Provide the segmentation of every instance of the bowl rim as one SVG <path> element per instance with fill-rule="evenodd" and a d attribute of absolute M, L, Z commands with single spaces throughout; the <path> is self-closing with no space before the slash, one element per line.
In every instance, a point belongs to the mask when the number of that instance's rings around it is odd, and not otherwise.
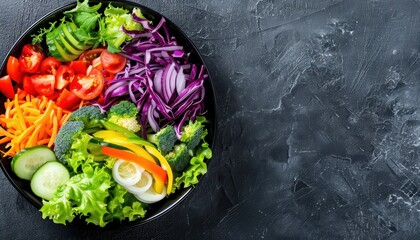
<path fill-rule="evenodd" d="M 214 86 L 209 68 L 198 48 L 191 39 L 178 25 L 161 13 L 140 3 L 138 3 L 126 0 L 93 0 L 88 3 L 104 3 L 102 4 L 116 3 L 125 5 L 129 5 L 133 7 L 138 7 L 155 16 L 159 16 L 161 18 L 165 18 L 166 22 L 186 40 L 191 50 L 190 52 L 195 52 L 197 59 L 205 66 L 208 77 L 206 80 L 206 84 L 210 86 L 210 89 L 206 89 L 206 96 L 211 93 L 211 109 L 206 109 L 212 111 L 212 121 L 211 125 L 212 132 L 211 141 L 208 142 L 213 153 L 215 146 L 214 146 L 217 133 L 217 108 L 216 95 L 214 90 Z M 180 195 L 173 203 L 167 206 L 150 216 L 146 216 L 131 222 L 125 220 L 121 222 L 114 220 L 112 223 L 116 222 L 119 225 L 128 228 L 137 227 L 151 222 L 164 215 L 169 212 L 189 197 L 192 191 L 203 179 L 208 174 L 200 175 L 200 181 L 195 185 L 184 189 L 185 192 Z M 60 14 L 64 11 L 72 8 L 76 6 L 76 2 L 72 2 L 49 11 L 33 23 L 14 41 L 13 45 L 6 54 L 0 66 L 0 72 L 3 72 L 7 64 L 8 59 L 22 41 L 32 32 L 47 20 L 57 14 Z M 0 167 L 8 180 L 19 193 L 21 195 L 35 207 L 39 210 L 40 206 L 34 198 L 35 196 L 21 188 L 14 180 L 4 165 L 2 161 L 0 161 Z M 99 229 L 107 229 L 107 227 L 111 222 L 104 227 L 101 227 L 83 222 L 83 225 L 77 224 L 79 226 L 91 228 L 95 227 Z M 206 161 L 208 167 L 214 157 L 214 153 L 212 157 Z M 70 223 L 66 226 L 74 226 L 75 224 Z"/>

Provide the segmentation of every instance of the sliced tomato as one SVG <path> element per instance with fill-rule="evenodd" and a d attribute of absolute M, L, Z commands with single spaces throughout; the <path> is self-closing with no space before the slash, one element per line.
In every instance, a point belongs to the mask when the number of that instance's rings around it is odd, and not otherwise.
<path fill-rule="evenodd" d="M 79 60 L 83 61 L 87 64 L 90 65 L 93 60 L 101 55 L 101 53 L 106 49 L 102 48 L 97 48 L 95 49 L 94 49 L 86 51 L 80 55 Z"/>
<path fill-rule="evenodd" d="M 10 77 L 13 80 L 18 83 L 22 82 L 23 78 L 25 74 L 20 68 L 19 64 L 19 60 L 15 57 L 14 56 L 10 56 L 8 59 L 7 66 L 7 73 Z"/>
<path fill-rule="evenodd" d="M 69 67 L 73 69 L 76 74 L 86 74 L 87 67 L 85 62 L 81 60 L 74 60 L 76 61 L 71 61 L 69 65 Z"/>
<path fill-rule="evenodd" d="M 72 69 L 68 66 L 62 65 L 58 70 L 56 75 L 55 76 L 55 88 L 59 90 L 63 89 L 64 88 L 72 81 L 75 76 L 75 73 L 73 69 Z"/>
<path fill-rule="evenodd" d="M 112 74 L 104 70 L 103 69 L 102 74 L 103 75 L 105 82 L 107 82 L 113 80 L 115 76 L 115 74 Z"/>
<path fill-rule="evenodd" d="M 14 98 L 15 92 L 12 84 L 11 79 L 9 75 L 6 75 L 1 78 L 0 79 L 0 92 L 8 98 Z"/>
<path fill-rule="evenodd" d="M 76 95 L 65 88 L 61 93 L 56 102 L 57 105 L 62 108 L 68 110 L 73 110 L 77 108 L 78 107 L 81 100 L 80 98 L 76 96 Z"/>
<path fill-rule="evenodd" d="M 101 72 L 96 69 L 92 68 L 89 74 L 89 75 L 78 74 L 73 80 L 70 84 L 70 91 L 72 92 L 78 97 L 84 100 L 91 100 L 97 97 L 101 92 L 104 86 L 104 80 L 102 75 Z"/>
<path fill-rule="evenodd" d="M 42 51 L 41 47 L 37 45 L 27 44 L 23 47 L 19 60 L 20 67 L 22 71 L 30 73 L 36 73 L 40 68 L 42 61 L 44 57 L 44 53 Z"/>
<path fill-rule="evenodd" d="M 33 86 L 39 95 L 43 95 L 49 97 L 49 96 L 53 96 L 54 92 L 55 80 L 55 76 L 51 74 L 46 74 L 42 75 L 35 75 L 31 76 L 31 79 Z"/>
<path fill-rule="evenodd" d="M 101 59 L 99 56 L 97 59 L 96 57 L 93 61 L 92 59 L 91 65 L 92 67 L 98 69 L 96 70 L 102 71 L 103 69 L 101 61 Z"/>
<path fill-rule="evenodd" d="M 29 76 L 25 76 L 23 80 L 23 89 L 26 93 L 31 95 L 36 96 L 38 95 L 38 93 L 35 89 L 32 83 L 31 77 Z"/>
<path fill-rule="evenodd" d="M 42 61 L 40 69 L 41 74 L 51 74 L 55 75 L 57 72 L 57 71 L 61 65 L 61 64 L 56 58 L 52 57 L 48 57 Z"/>
<path fill-rule="evenodd" d="M 123 70 L 126 64 L 126 58 L 118 54 L 114 54 L 107 51 L 108 50 L 103 50 L 100 56 L 101 61 L 103 69 L 109 72 L 110 73 L 115 74 Z"/>

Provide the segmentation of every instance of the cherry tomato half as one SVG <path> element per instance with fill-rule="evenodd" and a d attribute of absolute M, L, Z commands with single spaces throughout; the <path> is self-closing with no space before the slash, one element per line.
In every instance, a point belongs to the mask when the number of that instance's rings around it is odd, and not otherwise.
<path fill-rule="evenodd" d="M 86 74 L 87 67 L 85 62 L 81 60 L 74 60 L 76 61 L 71 61 L 69 65 L 70 68 L 73 69 L 76 74 Z"/>
<path fill-rule="evenodd" d="M 8 75 L 6 75 L 1 78 L 0 79 L 0 92 L 8 98 L 14 98 L 15 92 L 13 88 L 13 87 L 10 76 Z"/>
<path fill-rule="evenodd" d="M 113 54 L 109 52 L 106 50 L 105 50 L 101 53 L 100 57 L 103 69 L 109 72 L 110 73 L 115 74 L 123 70 L 126 64 L 126 58 L 118 54 Z"/>
<path fill-rule="evenodd" d="M 42 61 L 40 69 L 42 75 L 43 74 L 51 74 L 55 75 L 57 72 L 57 71 L 61 65 L 61 64 L 58 60 L 53 57 L 48 57 Z"/>
<path fill-rule="evenodd" d="M 92 68 L 89 74 L 89 75 L 78 74 L 73 80 L 70 84 L 70 91 L 72 92 L 78 97 L 84 100 L 91 100 L 97 97 L 101 92 L 104 86 L 104 79 L 101 73 L 101 72 L 96 69 Z"/>
<path fill-rule="evenodd" d="M 25 76 L 23 80 L 23 89 L 26 93 L 31 95 L 36 96 L 38 95 L 38 93 L 35 89 L 32 83 L 31 77 L 29 76 Z"/>
<path fill-rule="evenodd" d="M 54 92 L 55 80 L 55 76 L 51 74 L 45 74 L 43 75 L 35 75 L 31 76 L 31 79 L 33 86 L 38 93 L 39 95 L 43 95 L 49 97 L 49 96 L 53 96 Z"/>
<path fill-rule="evenodd" d="M 14 56 L 10 56 L 8 59 L 7 66 L 7 73 L 10 77 L 13 80 L 18 83 L 22 82 L 25 73 L 21 71 L 19 64 L 19 60 L 15 57 Z"/>
<path fill-rule="evenodd" d="M 77 108 L 78 107 L 81 100 L 79 97 L 78 97 L 73 93 L 69 91 L 65 88 L 61 93 L 56 102 L 57 105 L 62 108 L 68 110 L 73 110 Z"/>
<path fill-rule="evenodd" d="M 63 65 L 59 67 L 59 68 L 56 75 L 55 76 L 55 88 L 59 90 L 60 90 L 66 87 L 72 81 L 75 76 L 74 70 L 72 69 L 68 66 Z"/>
<path fill-rule="evenodd" d="M 27 44 L 23 47 L 19 60 L 20 67 L 22 71 L 30 73 L 36 73 L 39 69 L 41 65 L 42 61 L 44 57 L 44 53 L 42 51 L 41 47 L 37 45 Z"/>
<path fill-rule="evenodd" d="M 101 53 L 106 49 L 102 48 L 95 48 L 97 49 L 88 50 L 81 54 L 78 60 L 84 61 L 86 64 L 90 65 L 93 60 L 101 55 Z"/>

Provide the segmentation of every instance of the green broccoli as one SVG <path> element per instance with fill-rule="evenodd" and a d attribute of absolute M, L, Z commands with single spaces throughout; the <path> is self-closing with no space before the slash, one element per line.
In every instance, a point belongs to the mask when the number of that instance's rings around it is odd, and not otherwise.
<path fill-rule="evenodd" d="M 84 124 L 84 129 L 85 131 L 89 129 L 98 128 L 103 128 L 103 127 L 100 121 L 106 117 L 104 113 L 102 113 L 99 107 L 91 106 L 85 106 L 73 112 L 70 116 L 68 121 L 82 121 Z"/>
<path fill-rule="evenodd" d="M 140 124 L 138 123 L 137 118 L 138 111 L 137 107 L 134 103 L 127 101 L 122 101 L 117 104 L 112 106 L 109 110 L 108 113 L 108 121 L 118 125 L 127 129 L 133 132 L 138 132 L 141 128 Z"/>
<path fill-rule="evenodd" d="M 189 163 L 192 156 L 191 155 L 191 149 L 190 151 L 185 143 L 181 143 L 176 145 L 175 144 L 173 151 L 169 152 L 165 157 L 170 165 L 172 169 L 178 172 L 182 172 L 187 166 Z"/>
<path fill-rule="evenodd" d="M 195 121 L 189 121 L 189 123 L 185 126 L 183 128 L 182 135 L 181 133 L 180 141 L 186 143 L 186 144 L 189 149 L 194 149 L 199 143 L 201 139 L 204 132 L 202 121 L 197 120 Z"/>
<path fill-rule="evenodd" d="M 67 162 L 66 157 L 69 153 L 71 149 L 72 143 L 73 145 L 73 140 L 78 138 L 82 135 L 84 127 L 84 123 L 81 121 L 69 121 L 61 127 L 56 137 L 54 145 L 54 151 L 56 155 L 58 160 L 62 163 L 66 163 Z"/>
<path fill-rule="evenodd" d="M 177 139 L 176 133 L 174 127 L 170 125 L 167 126 L 159 130 L 157 133 L 153 134 L 148 134 L 146 139 L 156 145 L 159 151 L 164 155 L 168 153 L 173 147 Z"/>

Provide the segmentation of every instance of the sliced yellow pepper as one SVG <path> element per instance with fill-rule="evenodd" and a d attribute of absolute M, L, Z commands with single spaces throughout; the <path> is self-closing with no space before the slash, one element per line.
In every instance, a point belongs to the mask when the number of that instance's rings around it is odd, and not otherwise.
<path fill-rule="evenodd" d="M 167 189 L 167 195 L 171 194 L 173 182 L 174 179 L 172 170 L 169 164 L 162 154 L 155 148 L 154 147 L 146 146 L 145 145 L 145 149 L 151 154 L 158 159 L 162 168 L 166 170 L 168 178 Z"/>

